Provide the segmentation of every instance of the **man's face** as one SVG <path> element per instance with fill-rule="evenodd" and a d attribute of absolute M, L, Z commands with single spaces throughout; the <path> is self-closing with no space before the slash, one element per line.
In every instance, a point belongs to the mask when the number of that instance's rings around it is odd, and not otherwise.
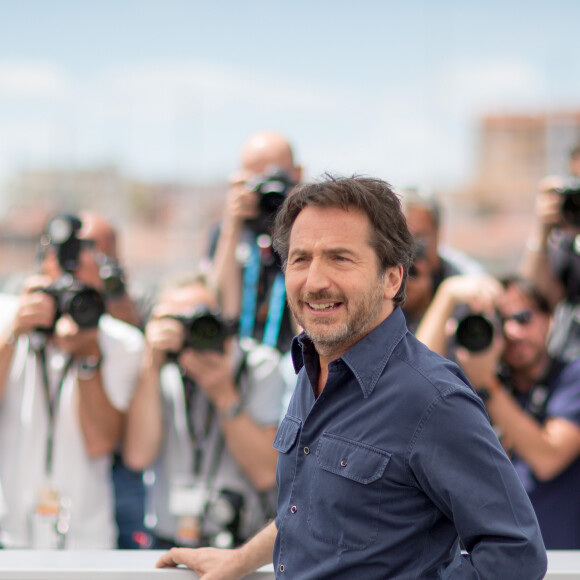
<path fill-rule="evenodd" d="M 301 211 L 293 224 L 290 236 L 289 252 L 285 278 L 289 305 L 296 319 L 312 340 L 322 356 L 334 358 L 339 356 L 384 320 L 393 310 L 392 300 L 400 287 L 402 268 L 388 268 L 384 275 L 379 271 L 377 256 L 369 243 L 371 232 L 371 224 L 366 214 L 354 208 L 348 211 L 338 208 L 322 208 L 310 206 Z"/>
<path fill-rule="evenodd" d="M 503 361 L 514 371 L 527 374 L 534 379 L 538 369 L 542 368 L 547 358 L 546 341 L 551 317 L 546 313 L 540 312 L 532 301 L 514 286 L 510 286 L 500 297 L 497 303 L 498 310 L 504 321 L 504 327 L 505 345 L 502 357 Z"/>

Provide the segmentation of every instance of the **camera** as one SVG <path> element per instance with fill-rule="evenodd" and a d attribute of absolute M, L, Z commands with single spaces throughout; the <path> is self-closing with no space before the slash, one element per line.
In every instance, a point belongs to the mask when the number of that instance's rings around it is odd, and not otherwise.
<path fill-rule="evenodd" d="M 232 321 L 224 319 L 218 310 L 213 310 L 206 306 L 200 306 L 193 311 L 190 315 L 175 315 L 170 317 L 181 322 L 185 330 L 185 337 L 182 349 L 190 347 L 196 350 L 210 350 L 223 352 L 226 338 L 233 335 L 237 332 L 237 325 Z"/>
<path fill-rule="evenodd" d="M 55 321 L 65 314 L 69 314 L 76 324 L 83 329 L 97 328 L 100 317 L 105 311 L 104 301 L 100 293 L 95 289 L 75 279 L 70 275 L 65 275 L 49 286 L 40 290 L 54 297 L 56 305 L 55 317 Z"/>
<path fill-rule="evenodd" d="M 561 211 L 562 216 L 565 222 L 575 227 L 580 227 L 580 178 L 568 180 L 562 187 L 553 190 L 563 197 Z"/>
<path fill-rule="evenodd" d="M 259 214 L 257 218 L 253 220 L 248 220 L 248 224 L 259 233 L 268 233 L 273 223 L 274 218 L 289 192 L 296 184 L 285 171 L 279 168 L 271 168 L 268 172 L 247 182 L 247 188 L 259 194 L 259 199 L 258 204 Z"/>
<path fill-rule="evenodd" d="M 126 284 L 125 283 L 125 274 L 119 263 L 114 259 L 103 254 L 100 260 L 99 267 L 99 276 L 103 283 L 103 291 L 105 295 L 110 298 L 117 298 L 121 296 L 125 293 Z"/>
<path fill-rule="evenodd" d="M 46 227 L 46 231 L 41 238 L 41 251 L 44 251 L 47 247 L 52 246 L 55 250 L 59 264 L 65 272 L 74 272 L 78 266 L 78 259 L 82 244 L 81 240 L 77 237 L 77 233 L 81 228 L 81 220 L 76 216 L 69 214 L 59 214 L 50 219 Z"/>
<path fill-rule="evenodd" d="M 469 313 L 459 320 L 455 333 L 455 341 L 457 345 L 463 347 L 472 352 L 476 352 L 483 351 L 491 345 L 493 340 L 495 329 L 497 325 L 492 319 L 480 314 Z"/>
<path fill-rule="evenodd" d="M 220 548 L 233 548 L 241 544 L 243 540 L 240 534 L 240 529 L 241 517 L 244 505 L 244 498 L 240 493 L 227 489 L 221 489 L 218 495 L 214 499 L 209 501 L 206 507 L 203 528 L 204 544 Z"/>

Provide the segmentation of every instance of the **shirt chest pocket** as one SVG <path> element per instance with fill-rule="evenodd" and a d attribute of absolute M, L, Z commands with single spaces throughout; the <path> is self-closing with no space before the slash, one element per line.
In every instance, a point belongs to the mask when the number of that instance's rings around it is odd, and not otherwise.
<path fill-rule="evenodd" d="M 384 494 L 382 478 L 391 456 L 390 452 L 362 443 L 327 433 L 321 437 L 316 452 L 317 468 L 311 481 L 308 523 L 311 533 L 321 540 L 344 549 L 359 550 L 366 548 L 376 539 L 378 533 L 381 504 Z"/>

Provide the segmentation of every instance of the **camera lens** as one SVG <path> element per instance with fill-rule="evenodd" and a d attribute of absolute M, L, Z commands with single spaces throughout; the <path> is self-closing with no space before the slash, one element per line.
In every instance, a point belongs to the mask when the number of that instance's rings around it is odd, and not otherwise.
<path fill-rule="evenodd" d="M 190 329 L 190 337 L 189 342 L 192 347 L 199 350 L 223 350 L 223 343 L 225 336 L 224 329 L 220 319 L 210 313 L 204 314 L 192 319 Z"/>
<path fill-rule="evenodd" d="M 576 227 L 580 227 L 580 190 L 578 191 L 572 191 L 565 194 L 562 206 L 562 215 L 567 223 Z"/>
<path fill-rule="evenodd" d="M 64 293 L 61 299 L 60 310 L 64 313 L 68 313 L 80 328 L 94 328 L 98 326 L 98 322 L 105 309 L 102 297 L 96 290 L 87 287 L 79 289 L 72 289 Z"/>
<path fill-rule="evenodd" d="M 455 335 L 457 345 L 465 348 L 470 351 L 475 352 L 481 351 L 489 347 L 492 342 L 494 334 L 494 325 L 489 319 L 482 315 L 476 314 L 471 314 L 466 316 L 458 323 Z"/>

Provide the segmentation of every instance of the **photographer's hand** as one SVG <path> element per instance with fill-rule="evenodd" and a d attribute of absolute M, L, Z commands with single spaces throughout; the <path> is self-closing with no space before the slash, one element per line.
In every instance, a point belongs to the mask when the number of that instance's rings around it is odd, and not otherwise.
<path fill-rule="evenodd" d="M 460 304 L 467 304 L 475 312 L 484 312 L 493 310 L 495 298 L 501 293 L 501 284 L 494 278 L 487 275 L 457 275 L 445 279 L 440 285 L 415 334 L 417 338 L 432 350 L 446 357 L 447 352 L 447 344 L 449 336 L 454 332 L 456 322 L 452 318 L 456 306 Z"/>
<path fill-rule="evenodd" d="M 216 407 L 228 449 L 235 460 L 251 481 L 257 490 L 263 491 L 271 489 L 275 483 L 277 453 L 272 447 L 277 428 L 273 426 L 265 426 L 257 424 L 241 405 L 240 397 L 233 378 L 234 374 L 231 350 L 232 345 L 231 341 L 226 341 L 226 354 L 209 351 L 200 352 L 187 349 L 180 355 L 179 361 L 189 375 L 196 381 Z"/>
<path fill-rule="evenodd" d="M 539 181 L 535 204 L 535 217 L 530 231 L 527 238 L 521 263 L 519 269 L 521 275 L 533 281 L 541 292 L 545 295 L 553 306 L 565 295 L 565 287 L 552 273 L 548 249 L 548 241 L 552 230 L 563 225 L 562 212 L 562 196 L 555 192 L 555 189 L 563 186 L 564 182 L 562 178 L 555 176 L 550 176 Z"/>

